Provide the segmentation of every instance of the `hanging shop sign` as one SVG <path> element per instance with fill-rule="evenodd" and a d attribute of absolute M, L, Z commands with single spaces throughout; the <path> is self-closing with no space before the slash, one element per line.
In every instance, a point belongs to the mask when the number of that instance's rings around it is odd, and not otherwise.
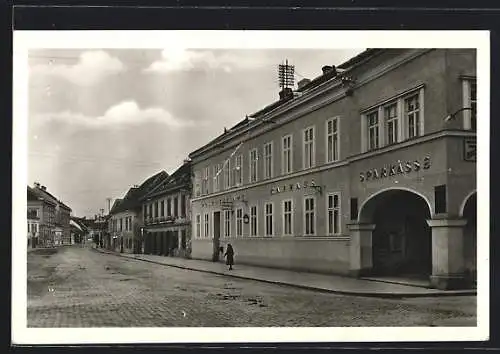
<path fill-rule="evenodd" d="M 316 189 L 318 187 L 313 179 L 310 181 L 305 181 L 302 183 L 296 183 L 286 184 L 279 186 L 273 187 L 271 190 L 271 195 L 280 193 L 285 192 L 297 191 L 310 188 Z"/>
<path fill-rule="evenodd" d="M 249 222 L 249 215 L 247 214 L 246 213 L 243 217 L 243 222 L 244 224 L 248 224 Z"/>
<path fill-rule="evenodd" d="M 418 171 L 422 169 L 425 170 L 430 168 L 431 164 L 431 159 L 427 156 L 421 160 L 405 161 L 398 160 L 397 164 L 390 164 L 379 168 L 371 169 L 365 172 L 360 173 L 359 177 L 361 182 L 376 180 L 403 174 L 407 174 Z"/>

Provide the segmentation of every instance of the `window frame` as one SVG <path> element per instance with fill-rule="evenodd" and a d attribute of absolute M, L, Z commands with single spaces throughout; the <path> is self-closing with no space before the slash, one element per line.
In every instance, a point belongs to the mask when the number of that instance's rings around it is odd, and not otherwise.
<path fill-rule="evenodd" d="M 396 99 L 387 103 L 382 106 L 384 130 L 385 138 L 386 145 L 391 145 L 399 143 L 401 140 L 400 132 L 401 118 L 399 112 L 399 100 Z M 395 141 L 390 142 L 391 133 L 389 129 L 390 123 L 395 123 L 395 129 L 393 129 L 395 134 Z M 386 115 L 388 108 L 394 106 L 395 116 L 388 116 Z"/>
<path fill-rule="evenodd" d="M 317 224 L 316 220 L 317 208 L 317 201 L 315 196 L 310 195 L 304 197 L 303 208 L 303 228 L 304 236 L 315 236 L 317 232 Z M 309 200 L 313 200 L 313 207 L 314 207 L 312 211 L 313 218 L 312 219 L 312 233 L 308 233 L 307 227 L 307 223 L 306 223 L 308 212 L 310 213 L 311 212 L 306 209 L 308 199 Z"/>
<path fill-rule="evenodd" d="M 316 136 L 315 125 L 306 127 L 302 131 L 302 166 L 304 170 L 314 168 L 316 164 L 315 165 L 316 159 L 316 149 L 315 144 Z M 310 138 L 306 132 L 312 132 L 312 136 Z M 310 158 L 309 165 L 305 164 L 308 158 Z M 310 153 L 306 155 L 306 147 L 309 147 L 308 152 Z M 311 140 L 306 140 L 308 138 Z"/>
<path fill-rule="evenodd" d="M 294 205 L 293 200 L 294 199 L 290 198 L 288 199 L 284 199 L 282 202 L 282 232 L 283 236 L 293 236 L 294 232 L 294 211 L 293 213 Z M 286 217 L 288 213 L 290 216 L 290 230 L 287 234 L 286 225 Z M 289 202 L 290 204 L 290 211 L 288 212 L 286 211 L 285 204 Z"/>
<path fill-rule="evenodd" d="M 202 214 L 198 213 L 195 218 L 196 228 L 196 237 L 197 239 L 201 239 L 201 231 L 202 233 L 201 226 L 201 215 Z"/>
<path fill-rule="evenodd" d="M 231 210 L 224 210 L 223 216 L 224 215 L 223 219 L 224 223 L 224 238 L 230 238 L 231 236 L 231 231 L 232 225 L 231 221 L 232 217 L 231 218 L 232 212 Z"/>
<path fill-rule="evenodd" d="M 293 134 L 289 134 L 282 136 L 282 140 L 281 138 L 282 144 L 282 156 L 281 160 L 282 170 L 281 168 L 282 175 L 285 175 L 293 173 Z M 289 139 L 289 143 L 287 148 L 285 148 L 285 142 L 288 138 Z M 288 153 L 287 158 L 289 155 L 289 159 L 285 159 L 285 154 Z M 289 160 L 290 164 L 288 166 L 287 164 L 287 160 Z M 285 168 L 288 167 L 288 169 Z"/>
<path fill-rule="evenodd" d="M 419 137 L 423 135 L 422 126 L 422 122 L 423 118 L 422 113 L 421 96 L 419 90 L 417 90 L 409 93 L 401 98 L 403 106 L 403 114 L 405 122 L 406 128 L 406 140 L 414 139 Z M 419 107 L 410 111 L 407 110 L 407 102 L 412 98 L 416 98 Z M 417 113 L 418 120 L 414 123 L 413 136 L 410 136 L 410 115 L 414 115 Z"/>
<path fill-rule="evenodd" d="M 235 236 L 238 237 L 243 237 L 243 208 L 237 208 L 235 212 L 236 218 L 235 217 L 236 229 Z M 237 214 L 240 213 L 240 215 Z"/>
<path fill-rule="evenodd" d="M 326 163 L 336 162 L 340 160 L 340 116 L 336 116 L 326 120 L 325 125 L 325 142 L 326 150 L 325 159 Z M 329 139 L 331 135 L 332 139 L 332 145 L 330 149 L 329 143 Z M 329 123 L 333 124 L 332 125 L 332 133 L 329 132 Z M 336 128 L 334 131 L 334 126 Z M 334 155 L 336 151 L 336 156 Z M 330 157 L 330 153 L 331 155 L 331 160 Z"/>
<path fill-rule="evenodd" d="M 231 189 L 232 185 L 231 184 L 231 160 L 232 159 L 228 158 L 223 166 L 224 182 L 224 190 L 226 190 Z"/>
<path fill-rule="evenodd" d="M 335 192 L 331 192 L 327 193 L 326 200 L 326 231 L 327 235 L 332 236 L 336 236 L 341 235 L 342 231 L 342 221 L 341 217 L 342 207 L 341 194 L 340 190 Z M 335 232 L 335 211 L 337 211 L 338 218 L 337 223 L 338 221 L 337 228 L 337 232 Z M 334 203 L 335 199 L 336 195 L 338 199 L 338 205 L 336 208 Z M 332 214 L 332 220 L 331 231 L 330 229 L 330 211 Z M 329 198 L 332 197 L 332 208 L 330 208 L 329 203 Z"/>
<path fill-rule="evenodd" d="M 249 150 L 249 183 L 253 183 L 258 182 L 259 178 L 258 177 L 258 150 L 257 148 L 253 148 Z M 253 179 L 253 176 L 255 176 L 255 179 Z M 254 157 L 251 155 L 255 155 Z"/>
<path fill-rule="evenodd" d="M 366 119 L 367 135 L 367 151 L 372 151 L 377 149 L 380 148 L 380 124 L 379 109 L 377 108 L 366 113 L 365 115 Z M 371 141 L 371 137 L 370 133 L 372 129 L 376 134 L 376 142 L 375 146 L 372 146 Z M 370 117 L 376 115 L 377 119 L 377 123 L 372 125 L 370 125 Z"/>
<path fill-rule="evenodd" d="M 264 179 L 270 179 L 274 177 L 274 146 L 273 141 L 271 141 L 264 144 L 263 146 L 264 174 Z M 267 148 L 269 148 L 269 151 L 267 151 Z M 268 159 L 270 163 L 268 164 Z"/>
<path fill-rule="evenodd" d="M 234 157 L 235 161 L 234 172 L 235 170 L 234 184 L 237 188 L 238 187 L 243 185 L 243 156 L 244 155 L 240 154 Z"/>
<path fill-rule="evenodd" d="M 272 237 L 275 235 L 274 220 L 274 203 L 272 202 L 265 202 L 264 205 L 264 236 L 267 237 Z M 268 234 L 268 216 L 270 215 L 271 219 L 271 232 L 272 233 Z M 268 204 L 269 205 L 271 206 L 271 213 L 272 214 L 268 214 L 267 209 Z"/>
<path fill-rule="evenodd" d="M 210 234 L 209 235 L 210 225 L 210 213 L 206 212 L 203 217 L 203 237 L 205 238 L 209 238 Z"/>
<path fill-rule="evenodd" d="M 467 108 L 472 108 L 472 85 L 474 84 L 476 87 L 476 98 L 475 103 L 476 107 L 475 116 L 475 121 L 476 129 L 473 128 L 473 112 L 468 109 L 463 111 L 463 126 L 464 130 L 477 131 L 477 78 L 473 77 L 462 78 L 462 107 Z"/>

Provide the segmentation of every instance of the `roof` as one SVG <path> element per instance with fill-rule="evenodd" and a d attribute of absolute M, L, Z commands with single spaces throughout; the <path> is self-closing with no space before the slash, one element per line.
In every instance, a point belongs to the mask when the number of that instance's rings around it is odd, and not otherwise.
<path fill-rule="evenodd" d="M 140 198 L 148 193 L 162 180 L 168 177 L 168 175 L 165 171 L 161 171 L 145 180 L 140 186 L 130 188 L 126 194 L 119 203 L 115 204 L 109 214 L 114 214 L 130 210 L 134 210 L 140 207 Z"/>
<path fill-rule="evenodd" d="M 383 51 L 383 49 L 367 49 L 352 58 L 337 66 L 337 68 L 341 69 L 344 71 L 349 70 L 363 62 L 367 59 L 378 53 Z M 211 146 L 222 142 L 228 133 L 235 133 L 251 123 L 247 117 L 246 117 L 231 128 L 201 147 L 189 154 L 190 158 L 209 146 Z M 319 85 L 337 77 L 339 77 L 334 69 L 321 75 L 313 79 L 313 80 L 296 91 L 302 93 L 309 91 Z M 249 117 L 256 118 L 256 121 L 260 117 L 280 106 L 286 102 L 293 100 L 295 96 L 290 96 L 287 98 L 278 100 L 266 106 L 253 114 L 249 115 Z"/>
<path fill-rule="evenodd" d="M 66 209 L 70 211 L 72 210 L 72 209 L 57 198 L 46 190 L 44 190 L 40 188 L 34 187 L 36 188 L 32 188 L 28 186 L 28 189 L 30 189 L 39 197 L 45 199 L 43 200 L 48 200 L 57 205 L 57 204 Z"/>
<path fill-rule="evenodd" d="M 185 187 L 186 189 L 190 189 L 191 183 L 191 162 L 187 161 L 168 177 L 163 179 L 148 193 L 144 195 L 141 199 L 142 200 L 155 196 L 175 191 L 181 188 Z"/>
<path fill-rule="evenodd" d="M 75 228 L 76 227 L 83 232 L 87 232 L 88 230 L 88 228 L 84 221 L 85 221 L 88 219 L 71 216 L 70 219 L 70 223 L 71 225 L 75 224 Z"/>

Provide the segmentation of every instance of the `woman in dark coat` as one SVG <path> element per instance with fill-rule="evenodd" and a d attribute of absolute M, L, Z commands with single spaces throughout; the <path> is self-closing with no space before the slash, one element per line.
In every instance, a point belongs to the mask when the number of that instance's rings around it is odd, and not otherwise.
<path fill-rule="evenodd" d="M 229 270 L 233 270 L 232 266 L 234 263 L 234 252 L 233 248 L 231 244 L 228 244 L 226 248 L 226 252 L 225 252 L 224 256 L 226 256 L 226 264 L 229 265 Z"/>

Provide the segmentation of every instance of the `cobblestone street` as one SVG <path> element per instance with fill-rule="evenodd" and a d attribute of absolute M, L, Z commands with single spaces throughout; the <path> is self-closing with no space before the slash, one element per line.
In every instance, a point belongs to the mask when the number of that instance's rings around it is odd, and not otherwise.
<path fill-rule="evenodd" d="M 267 326 L 476 326 L 476 296 L 412 298 L 403 300 L 356 297 L 323 293 L 192 271 L 184 270 L 96 252 L 91 249 L 74 246 L 50 250 L 36 250 L 28 253 L 28 304 L 27 315 L 28 327 L 130 327 L 227 326 L 231 327 L 246 326 L 256 327 Z"/>

